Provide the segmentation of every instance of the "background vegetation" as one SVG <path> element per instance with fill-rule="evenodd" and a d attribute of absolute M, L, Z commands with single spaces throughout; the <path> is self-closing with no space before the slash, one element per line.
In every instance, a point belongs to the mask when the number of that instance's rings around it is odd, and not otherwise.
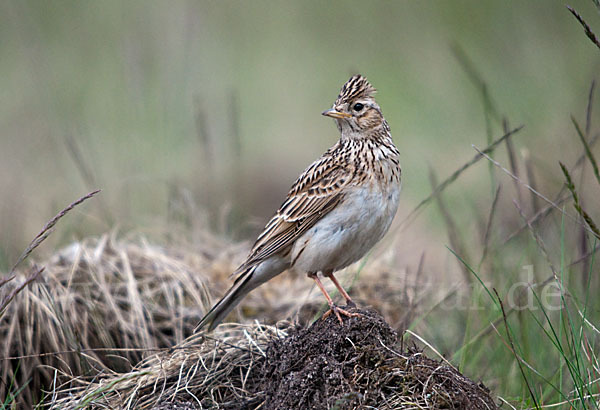
<path fill-rule="evenodd" d="M 553 0 L 488 2 L 466 1 L 274 2 L 5 2 L 0 5 L 0 229 L 0 270 L 8 272 L 30 240 L 50 217 L 78 196 L 100 187 L 103 191 L 85 207 L 76 208 L 41 249 L 47 254 L 74 240 L 115 230 L 140 232 L 159 243 L 205 246 L 206 229 L 230 241 L 253 239 L 299 172 L 338 138 L 334 125 L 319 113 L 331 105 L 341 85 L 356 71 L 366 75 L 380 91 L 378 97 L 402 155 L 404 186 L 401 208 L 391 233 L 369 259 L 384 258 L 407 290 L 397 308 L 410 312 L 394 324 L 412 329 L 472 378 L 483 380 L 495 393 L 522 407 L 569 401 L 571 406 L 598 408 L 596 400 L 573 400 L 598 393 L 598 270 L 590 251 L 597 244 L 589 228 L 579 218 L 558 161 L 564 162 L 584 210 L 598 222 L 599 184 L 590 165 L 600 154 L 593 144 L 598 134 L 598 98 L 590 97 L 590 85 L 600 71 L 600 53 L 562 2 Z M 482 149 L 508 129 L 525 124 L 511 139 L 512 147 L 501 144 L 493 157 L 523 181 L 517 184 L 503 171 L 484 158 L 450 184 L 441 197 L 411 215 L 416 205 L 432 191 L 432 180 L 442 181 L 476 154 L 471 145 Z M 600 32 L 599 8 L 590 0 L 570 2 Z M 536 297 L 550 284 L 563 290 L 563 296 L 554 296 L 555 310 L 542 309 Z M 557 204 L 528 228 L 525 222 L 549 204 L 526 188 L 525 182 Z M 587 157 L 571 115 L 592 147 Z M 508 319 L 505 327 L 494 287 L 506 305 Z M 346 283 L 362 271 L 355 266 L 346 273 Z M 539 284 L 533 293 L 519 283 Z"/>

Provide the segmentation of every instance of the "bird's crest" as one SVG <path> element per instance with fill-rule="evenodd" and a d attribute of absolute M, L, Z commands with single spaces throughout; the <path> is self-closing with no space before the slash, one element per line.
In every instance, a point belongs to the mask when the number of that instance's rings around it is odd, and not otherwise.
<path fill-rule="evenodd" d="M 344 84 L 336 101 L 336 105 L 338 105 L 352 101 L 358 98 L 372 97 L 376 94 L 376 89 L 372 86 L 364 76 L 358 74 L 353 76 Z"/>

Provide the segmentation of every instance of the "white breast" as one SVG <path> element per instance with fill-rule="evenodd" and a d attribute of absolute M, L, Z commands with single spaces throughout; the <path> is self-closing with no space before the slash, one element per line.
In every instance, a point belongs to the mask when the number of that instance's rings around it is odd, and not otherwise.
<path fill-rule="evenodd" d="M 341 269 L 357 261 L 367 253 L 384 235 L 388 230 L 397 211 L 400 191 L 400 185 L 395 183 L 387 184 L 382 184 L 378 181 L 372 181 L 366 184 L 354 187 L 347 191 L 342 202 L 296 241 L 292 250 L 292 260 L 299 269 L 308 272 L 318 272 Z"/>

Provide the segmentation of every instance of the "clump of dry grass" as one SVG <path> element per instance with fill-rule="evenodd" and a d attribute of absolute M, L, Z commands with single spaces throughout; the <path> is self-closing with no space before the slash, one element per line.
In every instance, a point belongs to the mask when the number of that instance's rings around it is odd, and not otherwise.
<path fill-rule="evenodd" d="M 189 335 L 201 309 L 191 307 L 204 305 L 207 299 L 206 276 L 197 274 L 197 268 L 211 263 L 199 255 L 189 263 L 163 249 L 143 241 L 119 240 L 109 234 L 73 244 L 54 256 L 45 265 L 45 272 L 42 278 L 17 294 L 0 321 L 0 337 L 3 341 L 1 376 L 5 382 L 0 387 L 0 397 L 5 397 L 9 380 L 17 387 L 27 386 L 18 397 L 21 402 L 30 406 L 40 401 L 40 390 L 48 387 L 55 376 L 54 369 L 73 375 L 92 375 L 108 372 L 129 370 L 153 349 L 169 347 Z M 2 290 L 9 292 L 28 278 L 20 274 Z"/>
<path fill-rule="evenodd" d="M 217 404 L 223 407 L 231 407 L 243 400 L 251 402 L 260 395 L 249 392 L 247 384 L 248 376 L 265 356 L 266 347 L 273 338 L 285 337 L 291 324 L 287 322 L 278 327 L 258 325 L 221 325 L 210 338 L 199 332 L 166 352 L 153 354 L 143 361 L 129 373 L 107 375 L 99 380 L 86 381 L 82 378 L 73 378 L 69 383 L 72 387 L 63 386 L 64 390 L 59 392 L 59 398 L 51 401 L 51 407 L 57 409 L 101 408 L 150 409 L 163 402 L 180 401 L 184 397 L 193 402 L 200 408 L 210 407 Z"/>
<path fill-rule="evenodd" d="M 234 244 L 218 239 L 206 230 L 195 247 L 178 245 L 168 247 L 151 244 L 142 236 L 119 237 L 114 233 L 73 243 L 39 264 L 45 268 L 43 275 L 16 295 L 0 319 L 0 336 L 2 340 L 0 398 L 20 389 L 15 405 L 30 407 L 43 400 L 42 391 L 47 391 L 65 375 L 77 378 L 128 372 L 144 359 L 185 340 L 206 310 L 218 296 L 223 294 L 230 283 L 228 276 L 247 253 L 246 244 Z M 319 292 L 311 290 L 312 283 L 304 275 L 291 272 L 280 276 L 250 294 L 231 317 L 239 323 L 247 323 L 257 319 L 270 323 L 286 318 L 294 318 L 305 324 L 326 306 Z M 395 326 L 401 326 L 412 312 L 409 301 L 415 296 L 409 283 L 398 281 L 398 269 L 392 270 L 384 257 L 372 261 L 362 268 L 353 293 L 360 305 L 371 305 L 381 310 Z M 14 280 L 5 284 L 1 291 L 7 294 L 22 286 L 31 277 L 29 268 L 17 272 Z M 290 297 L 290 289 L 294 289 L 295 297 Z"/>

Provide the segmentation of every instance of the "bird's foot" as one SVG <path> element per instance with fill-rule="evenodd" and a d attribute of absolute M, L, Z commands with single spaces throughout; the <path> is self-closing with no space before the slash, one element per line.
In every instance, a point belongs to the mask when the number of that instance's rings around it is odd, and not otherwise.
<path fill-rule="evenodd" d="M 333 304 L 329 307 L 331 308 L 322 316 L 323 321 L 324 320 L 333 313 L 335 314 L 340 324 L 343 324 L 343 319 L 342 321 L 341 315 L 343 315 L 349 317 L 358 317 L 362 316 L 358 313 L 350 312 L 337 306 Z"/>

